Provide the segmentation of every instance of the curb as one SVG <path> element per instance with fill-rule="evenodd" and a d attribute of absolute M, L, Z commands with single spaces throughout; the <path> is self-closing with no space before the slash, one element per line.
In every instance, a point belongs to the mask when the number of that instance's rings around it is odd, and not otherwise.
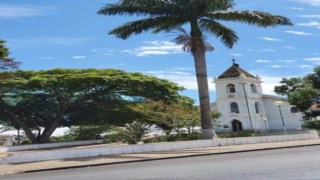
<path fill-rule="evenodd" d="M 230 154 L 239 153 L 251 152 L 267 150 L 284 149 L 290 148 L 307 147 L 316 146 L 320 145 L 319 142 L 318 144 L 298 145 L 294 146 L 280 147 L 273 147 L 260 149 L 244 150 L 232 151 L 228 152 L 212 153 L 196 154 L 192 155 L 178 156 L 174 157 L 154 158 L 146 159 L 136 160 L 117 162 L 104 163 L 94 164 L 83 165 L 73 166 L 62 167 L 54 168 L 50 168 L 34 170 L 30 170 L 17 172 L 12 172 L 9 174 L 13 174 L 32 173 L 38 172 L 53 171 L 57 170 L 74 169 L 90 167 L 104 166 L 109 165 L 122 164 L 129 163 L 144 162 L 161 160 L 176 159 L 186 158 L 191 157 L 198 157 L 212 155 Z"/>

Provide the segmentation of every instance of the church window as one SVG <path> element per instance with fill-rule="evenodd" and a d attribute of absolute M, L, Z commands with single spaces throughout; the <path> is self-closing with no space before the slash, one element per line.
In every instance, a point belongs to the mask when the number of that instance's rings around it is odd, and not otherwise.
<path fill-rule="evenodd" d="M 239 108 L 237 103 L 236 102 L 232 102 L 230 105 L 231 113 L 239 113 Z"/>
<path fill-rule="evenodd" d="M 236 92 L 235 87 L 235 85 L 233 84 L 228 84 L 227 87 L 227 92 L 230 93 L 235 93 Z"/>
<path fill-rule="evenodd" d="M 255 85 L 253 84 L 251 84 L 251 92 L 253 93 L 257 93 L 257 89 Z"/>
<path fill-rule="evenodd" d="M 299 108 L 295 106 L 292 106 L 290 110 L 291 110 L 291 113 L 298 113 L 299 112 Z"/>
<path fill-rule="evenodd" d="M 257 114 L 260 113 L 260 107 L 258 102 L 256 102 L 255 105 L 255 111 Z"/>

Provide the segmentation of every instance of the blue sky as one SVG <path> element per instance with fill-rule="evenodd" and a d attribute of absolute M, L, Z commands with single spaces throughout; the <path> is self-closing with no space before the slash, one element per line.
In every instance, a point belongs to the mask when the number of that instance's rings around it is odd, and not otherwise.
<path fill-rule="evenodd" d="M 131 20 L 134 17 L 114 17 L 100 16 L 95 13 L 105 4 L 115 2 L 116 0 L 38 0 L 0 0 L 0 38 L 6 40 L 11 52 L 11 57 L 22 62 L 21 69 L 28 70 L 34 70 L 58 68 L 114 68 L 134 72 L 138 72 L 170 80 L 186 87 L 187 90 L 182 93 L 197 100 L 197 88 L 194 73 L 193 59 L 191 55 L 180 50 L 181 49 L 170 41 L 174 38 L 174 33 L 161 33 L 156 35 L 148 33 L 132 37 L 125 41 L 106 34 L 111 29 Z M 236 59 L 240 66 L 255 75 L 261 75 L 263 82 L 264 94 L 272 94 L 273 86 L 278 84 L 282 77 L 289 77 L 302 76 L 311 72 L 316 65 L 320 65 L 320 0 L 235 0 L 237 10 L 258 10 L 286 16 L 292 20 L 295 26 L 288 26 L 266 29 L 235 23 L 226 23 L 237 32 L 240 39 L 233 49 L 228 49 L 213 36 L 207 35 L 208 41 L 215 47 L 215 51 L 207 54 L 208 74 L 211 80 L 230 67 L 232 56 Z M 215 97 L 214 84 L 210 83 L 211 100 L 214 101 Z"/>

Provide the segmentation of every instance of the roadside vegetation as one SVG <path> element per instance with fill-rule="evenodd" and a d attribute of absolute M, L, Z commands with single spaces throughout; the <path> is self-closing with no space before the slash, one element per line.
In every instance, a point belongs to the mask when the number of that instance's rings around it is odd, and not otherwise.
<path fill-rule="evenodd" d="M 229 22 L 243 23 L 265 28 L 292 24 L 288 18 L 281 16 L 259 11 L 234 11 L 235 4 L 233 0 L 120 0 L 116 3 L 108 4 L 99 10 L 98 14 L 107 16 L 126 15 L 141 18 L 110 30 L 109 34 L 124 39 L 149 31 L 154 33 L 167 32 L 180 32 L 172 41 L 182 46 L 183 51 L 191 52 L 195 65 L 195 69 L 199 92 L 199 107 L 194 105 L 195 101 L 179 94 L 184 88 L 174 83 L 138 73 L 133 73 L 112 69 L 57 69 L 33 71 L 17 70 L 20 63 L 9 57 L 9 50 L 4 40 L 0 40 L 0 124 L 4 126 L 0 130 L 16 129 L 18 133 L 22 130 L 31 143 L 64 142 L 82 140 L 103 139 L 109 143 L 126 143 L 130 144 L 171 141 L 205 139 L 209 139 L 216 135 L 212 125 L 220 115 L 218 112 L 211 113 L 205 54 L 215 49 L 207 42 L 204 33 L 215 36 L 230 49 L 237 43 L 239 38 L 233 30 L 222 23 Z M 302 78 L 283 79 L 280 86 L 276 87 L 275 91 L 280 94 L 289 96 L 290 103 L 295 104 L 305 115 L 305 127 L 314 128 L 320 130 L 320 122 L 317 118 L 320 112 L 320 67 L 316 67 L 314 72 Z M 221 133 L 218 137 L 226 137 L 253 136 L 256 132 L 227 133 L 228 125 L 224 125 L 226 132 Z M 62 137 L 52 137 L 53 132 L 59 127 L 69 127 L 70 131 Z M 149 130 L 156 128 L 164 133 L 154 134 Z M 202 130 L 197 129 L 200 125 Z"/>

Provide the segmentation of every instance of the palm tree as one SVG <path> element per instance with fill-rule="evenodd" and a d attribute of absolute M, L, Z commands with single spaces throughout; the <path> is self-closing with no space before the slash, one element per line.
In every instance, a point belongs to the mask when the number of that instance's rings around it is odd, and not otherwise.
<path fill-rule="evenodd" d="M 274 27 L 278 25 L 293 25 L 288 18 L 281 16 L 258 11 L 233 11 L 232 9 L 235 5 L 232 0 L 119 0 L 119 3 L 107 4 L 98 11 L 98 14 L 111 16 L 116 15 L 141 16 L 145 18 L 127 23 L 108 32 L 122 39 L 126 39 L 133 35 L 136 35 L 148 31 L 152 31 L 153 33 L 168 32 L 178 29 L 184 25 L 190 25 L 190 35 L 183 30 L 182 32 L 187 36 L 181 36 L 174 39 L 178 43 L 183 44 L 184 50 L 190 51 L 194 58 L 195 68 L 199 94 L 201 114 L 202 138 L 207 139 L 212 138 L 215 134 L 212 127 L 212 119 L 210 109 L 210 105 L 208 84 L 205 55 L 206 51 L 212 51 L 214 48 L 207 44 L 203 35 L 203 31 L 216 36 L 219 39 L 229 48 L 232 48 L 239 38 L 233 30 L 223 25 L 220 21 L 227 21 L 245 23 L 250 25 L 254 25 L 262 27 Z"/>

